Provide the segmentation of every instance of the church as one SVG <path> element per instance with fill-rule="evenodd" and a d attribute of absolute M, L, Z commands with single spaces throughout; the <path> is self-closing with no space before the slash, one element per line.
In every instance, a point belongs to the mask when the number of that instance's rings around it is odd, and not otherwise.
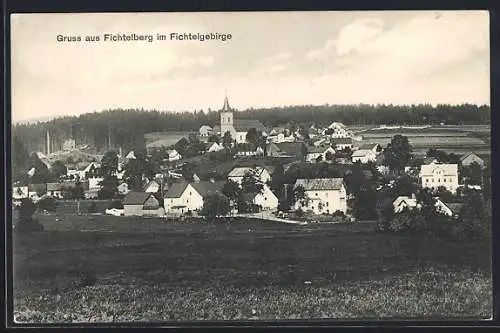
<path fill-rule="evenodd" d="M 225 96 L 224 104 L 222 109 L 220 112 L 220 136 L 223 137 L 226 132 L 230 133 L 232 138 L 239 144 L 246 143 L 246 134 L 250 129 L 254 128 L 258 131 L 262 132 L 263 136 L 267 136 L 267 130 L 263 124 L 259 120 L 241 119 L 234 119 L 234 110 L 230 107 L 227 96 Z"/>

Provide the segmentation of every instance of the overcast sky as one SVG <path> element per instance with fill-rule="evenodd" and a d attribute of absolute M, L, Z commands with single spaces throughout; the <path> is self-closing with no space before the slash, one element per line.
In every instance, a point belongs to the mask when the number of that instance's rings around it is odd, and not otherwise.
<path fill-rule="evenodd" d="M 395 104 L 428 103 L 463 103 L 490 104 L 489 69 L 489 20 L 487 11 L 402 11 L 382 12 L 306 12 L 214 13 L 70 14 L 25 14 L 12 16 L 12 121 L 58 115 L 73 115 L 113 108 L 138 108 L 178 111 L 221 109 L 226 89 L 232 106 L 239 109 L 302 104 L 390 103 Z M 167 34 L 172 32 L 189 33 L 223 33 L 233 35 L 229 41 L 157 41 L 103 42 L 102 37 L 104 33 Z M 57 42 L 57 35 L 72 36 L 100 35 L 101 42 Z"/>

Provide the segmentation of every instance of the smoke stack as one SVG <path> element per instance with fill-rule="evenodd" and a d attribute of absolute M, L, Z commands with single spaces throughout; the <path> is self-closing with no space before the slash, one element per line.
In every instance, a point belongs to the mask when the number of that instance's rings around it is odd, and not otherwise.
<path fill-rule="evenodd" d="M 47 130 L 46 135 L 46 149 L 47 155 L 50 154 L 50 137 L 49 130 Z"/>

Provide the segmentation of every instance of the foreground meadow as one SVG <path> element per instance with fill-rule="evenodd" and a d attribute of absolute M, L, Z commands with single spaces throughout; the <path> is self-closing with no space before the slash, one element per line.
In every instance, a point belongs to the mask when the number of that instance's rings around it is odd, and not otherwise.
<path fill-rule="evenodd" d="M 491 317 L 492 301 L 490 246 L 486 243 L 455 243 L 428 235 L 400 235 L 376 233 L 370 223 L 340 225 L 322 224 L 300 226 L 253 220 L 208 224 L 165 223 L 161 220 L 99 216 L 88 217 L 64 216 L 56 222 L 54 216 L 39 216 L 39 220 L 46 226 L 46 232 L 14 235 L 14 309 L 16 321 L 20 323 L 110 322 L 189 320 L 270 320 L 334 318 L 339 319 L 395 319 L 402 318 L 425 319 L 452 318 L 456 319 L 487 318 Z"/>

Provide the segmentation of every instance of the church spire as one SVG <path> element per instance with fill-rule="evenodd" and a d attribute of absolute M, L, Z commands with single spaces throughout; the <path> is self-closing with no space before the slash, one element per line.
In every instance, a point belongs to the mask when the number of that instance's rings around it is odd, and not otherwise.
<path fill-rule="evenodd" d="M 227 93 L 227 89 L 225 92 L 224 104 L 222 110 L 223 111 L 229 111 L 231 110 L 228 100 Z"/>

